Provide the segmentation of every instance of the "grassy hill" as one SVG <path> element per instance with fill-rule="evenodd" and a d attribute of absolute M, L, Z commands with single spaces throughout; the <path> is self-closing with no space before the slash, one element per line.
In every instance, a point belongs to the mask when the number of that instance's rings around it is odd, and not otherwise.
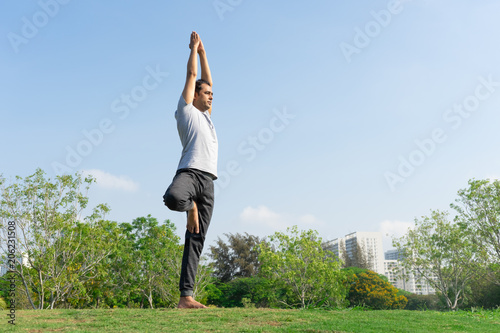
<path fill-rule="evenodd" d="M 401 310 L 383 311 L 339 310 L 334 311 L 320 310 L 302 310 L 247 309 L 239 308 L 227 309 L 212 308 L 203 310 L 156 309 L 152 310 L 138 309 L 59 310 L 47 310 L 41 311 L 25 310 L 16 312 L 16 323 L 15 327 L 7 323 L 6 311 L 1 311 L 0 331 L 5 332 L 365 332 L 482 332 L 500 332 L 500 310 L 494 311 L 462 312 L 408 311 Z"/>

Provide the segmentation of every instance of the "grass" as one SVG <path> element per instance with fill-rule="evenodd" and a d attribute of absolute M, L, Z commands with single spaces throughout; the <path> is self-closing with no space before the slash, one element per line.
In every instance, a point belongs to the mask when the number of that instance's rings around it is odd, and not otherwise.
<path fill-rule="evenodd" d="M 212 308 L 203 310 L 156 309 L 152 310 L 140 309 L 57 310 L 44 310 L 40 311 L 28 310 L 16 311 L 16 327 L 7 323 L 6 311 L 1 311 L 0 332 L 312 332 L 432 332 L 500 332 L 500 310 L 494 311 L 459 312 L 411 311 L 398 310 L 384 311 L 340 310 L 331 311 L 321 310 L 302 310 L 250 309 L 237 308 L 229 309 Z"/>

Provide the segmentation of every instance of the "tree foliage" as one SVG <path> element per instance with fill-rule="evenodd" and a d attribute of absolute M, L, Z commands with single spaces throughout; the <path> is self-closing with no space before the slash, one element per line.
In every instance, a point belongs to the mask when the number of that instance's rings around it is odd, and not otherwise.
<path fill-rule="evenodd" d="M 434 294 L 426 295 L 422 295 L 412 294 L 410 295 L 406 295 L 408 302 L 406 305 L 405 310 L 419 310 L 421 311 L 426 310 L 430 310 L 441 311 L 447 309 L 446 305 L 442 302 L 440 297 Z"/>
<path fill-rule="evenodd" d="M 459 190 L 458 195 L 457 204 L 450 205 L 457 210 L 459 214 L 456 218 L 457 222 L 466 228 L 473 241 L 477 246 L 478 262 L 477 270 L 482 270 L 490 280 L 499 285 L 500 285 L 500 180 L 473 180 L 469 181 L 468 188 Z"/>
<path fill-rule="evenodd" d="M 40 168 L 33 175 L 8 182 L 0 176 L 0 260 L 6 259 L 9 226 L 16 225 L 15 271 L 17 292 L 15 301 L 19 308 L 50 309 L 60 307 L 86 308 L 91 307 L 174 307 L 179 297 L 178 285 L 183 247 L 170 220 L 160 223 L 151 216 L 137 218 L 128 224 L 105 220 L 109 207 L 103 203 L 89 210 L 87 193 L 94 180 L 91 176 L 84 178 L 80 174 L 59 176 L 49 180 Z M 343 242 L 339 243 L 340 259 L 323 247 L 317 231 L 300 231 L 294 226 L 283 233 L 277 232 L 266 240 L 247 234 L 225 234 L 227 241 L 218 238 L 216 245 L 210 247 L 211 264 L 202 257 L 195 282 L 194 296 L 203 303 L 226 307 L 335 307 L 344 305 L 346 296 L 353 306 L 364 305 L 376 309 L 400 309 L 406 304 L 406 298 L 383 277 L 365 269 L 370 267 L 371 260 L 359 243 L 348 255 Z M 470 180 L 468 188 L 458 191 L 459 197 L 452 206 L 458 213 L 453 223 L 448 220 L 448 213 L 436 211 L 415 221 L 415 228 L 393 243 L 402 254 L 402 272 L 421 277 L 437 291 L 437 296 L 409 296 L 408 309 L 432 309 L 482 306 L 492 308 L 500 304 L 500 180 Z M 0 297 L 6 298 L 7 280 L 0 278 Z M 348 269 L 340 270 L 342 260 Z"/>
<path fill-rule="evenodd" d="M 349 287 L 348 299 L 351 305 L 360 306 L 367 306 L 373 309 L 403 309 L 406 305 L 408 300 L 405 296 L 399 295 L 398 290 L 387 281 L 383 279 L 376 273 L 370 270 L 362 269 L 356 271 L 351 269 L 347 269 L 348 275 L 348 279 L 347 279 Z"/>
<path fill-rule="evenodd" d="M 154 308 L 153 297 L 157 296 L 172 307 L 179 298 L 178 284 L 182 254 L 182 248 L 179 244 L 180 239 L 175 233 L 175 226 L 168 220 L 160 225 L 157 219 L 150 215 L 134 219 L 131 223 L 122 223 L 121 227 L 125 236 L 126 243 L 120 254 L 126 258 L 125 265 L 114 266 L 118 274 L 124 271 L 129 274 L 121 276 L 120 285 L 132 286 L 131 292 L 137 292 L 146 298 L 150 308 Z"/>
<path fill-rule="evenodd" d="M 449 309 L 454 311 L 466 297 L 468 283 L 474 278 L 477 272 L 474 268 L 476 260 L 476 249 L 467 230 L 459 225 L 448 221 L 446 212 L 432 211 L 430 216 L 415 220 L 415 228 L 399 239 L 394 241 L 394 245 L 402 252 L 404 257 L 402 263 L 408 272 L 416 271 L 438 292 L 443 296 Z"/>
<path fill-rule="evenodd" d="M 116 250 L 107 260 L 108 265 L 106 271 L 109 272 L 103 280 L 95 281 L 96 301 L 101 297 L 108 307 L 124 303 L 129 306 L 138 302 L 138 307 L 144 307 L 146 303 L 149 308 L 162 307 L 176 307 L 180 295 L 179 282 L 183 248 L 179 242 L 181 238 L 175 234 L 175 225 L 168 220 L 161 224 L 150 214 L 146 217 L 138 217 L 130 223 L 121 223 L 119 227 L 123 237 Z M 198 272 L 195 282 L 194 297 L 203 296 L 204 291 L 211 280 L 209 267 L 202 260 L 199 265 Z M 103 289 L 106 293 L 102 294 Z"/>
<path fill-rule="evenodd" d="M 256 307 L 265 307 L 278 306 L 274 303 L 276 293 L 270 280 L 260 277 L 244 277 L 234 279 L 226 283 L 222 283 L 220 282 L 211 286 L 207 298 L 207 303 L 222 307 L 244 307 L 245 305 L 252 304 Z"/>
<path fill-rule="evenodd" d="M 216 242 L 216 246 L 210 246 L 210 252 L 209 257 L 213 260 L 214 275 L 220 282 L 227 282 L 239 277 L 249 277 L 256 276 L 259 268 L 258 253 L 258 245 L 263 241 L 258 237 L 246 233 L 243 235 L 238 233 L 236 234 L 225 234 L 228 240 L 225 243 L 219 236 Z"/>
<path fill-rule="evenodd" d="M 347 253 L 345 242 L 344 240 L 339 240 L 339 251 L 341 254 L 341 258 L 343 263 L 342 268 L 353 267 L 357 267 L 363 269 L 372 269 L 371 261 L 372 261 L 364 247 L 357 242 L 355 247 L 352 249 L 351 253 Z"/>
<path fill-rule="evenodd" d="M 277 232 L 269 238 L 270 243 L 261 243 L 259 259 L 261 263 L 261 271 L 263 276 L 271 280 L 276 288 L 285 288 L 290 291 L 288 297 L 282 297 L 279 301 L 289 306 L 302 308 L 320 306 L 340 306 L 344 303 L 346 292 L 344 281 L 344 275 L 340 270 L 340 264 L 332 252 L 324 250 L 321 245 L 321 239 L 316 231 L 311 230 L 299 232 L 298 227 L 287 228 L 287 233 Z"/>
<path fill-rule="evenodd" d="M 1 194 L 0 209 L 0 220 L 2 227 L 0 232 L 1 260 L 7 257 L 8 224 L 16 226 L 16 264 L 14 268 L 17 281 L 21 284 L 18 293 L 22 290 L 28 304 L 35 309 L 52 309 L 58 307 L 104 307 L 125 306 L 136 307 L 175 306 L 179 298 L 178 286 L 183 247 L 180 243 L 173 224 L 168 220 L 161 224 L 151 216 L 137 218 L 130 223 L 118 223 L 105 220 L 105 215 L 110 209 L 102 203 L 93 209 L 87 217 L 81 217 L 88 204 L 87 192 L 94 180 L 91 176 L 84 178 L 79 174 L 58 176 L 53 180 L 47 178 L 42 170 L 38 169 L 34 174 L 25 178 L 17 177 L 13 184 L 8 184 L 0 177 Z M 194 291 L 195 295 L 202 297 L 207 285 L 211 280 L 211 269 L 202 261 L 199 267 Z M 6 290 L 1 283 L 0 289 Z"/>
<path fill-rule="evenodd" d="M 490 279 L 482 278 L 477 278 L 470 282 L 469 286 L 470 290 L 470 295 L 464 305 L 465 308 L 470 308 L 474 307 L 477 308 L 494 309 L 500 307 L 500 285 L 491 281 Z"/>
<path fill-rule="evenodd" d="M 2 184 L 2 198 L 0 202 L 0 221 L 3 229 L 0 234 L 2 247 L 7 243 L 7 223 L 14 220 L 16 226 L 16 264 L 15 272 L 21 281 L 31 306 L 38 309 L 53 308 L 57 302 L 63 301 L 68 297 L 79 297 L 86 293 L 83 284 L 97 274 L 98 266 L 113 250 L 116 234 L 107 233 L 105 225 L 110 223 L 104 220 L 104 215 L 110 209 L 105 205 L 98 205 L 89 216 L 82 219 L 80 214 L 87 206 L 88 200 L 86 193 L 90 185 L 94 180 L 90 177 L 83 179 L 80 174 L 59 176 L 54 180 L 46 179 L 44 172 L 39 168 L 34 174 L 25 178 L 17 177 L 15 182 L 7 186 Z M 2 248 L 5 257 L 7 249 Z"/>

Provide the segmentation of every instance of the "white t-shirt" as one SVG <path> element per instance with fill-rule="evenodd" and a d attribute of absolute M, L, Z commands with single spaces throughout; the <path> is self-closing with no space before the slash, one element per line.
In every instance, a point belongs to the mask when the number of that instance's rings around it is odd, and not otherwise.
<path fill-rule="evenodd" d="M 177 169 L 191 168 L 200 170 L 212 174 L 217 179 L 218 143 L 215 128 L 211 120 L 210 114 L 207 110 L 203 112 L 194 107 L 192 103 L 188 105 L 181 94 L 175 116 L 177 123 L 177 127 L 180 139 L 183 147 L 182 155 Z"/>

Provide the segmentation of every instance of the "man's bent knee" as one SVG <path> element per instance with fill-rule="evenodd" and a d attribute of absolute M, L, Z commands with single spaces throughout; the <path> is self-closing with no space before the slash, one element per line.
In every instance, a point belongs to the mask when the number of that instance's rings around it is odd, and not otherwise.
<path fill-rule="evenodd" d="M 163 197 L 164 204 L 171 210 L 177 210 L 177 206 L 178 198 L 177 198 L 168 191 L 170 190 L 167 190 Z"/>
<path fill-rule="evenodd" d="M 192 208 L 193 203 L 191 201 L 181 197 L 177 194 L 175 192 L 171 191 L 168 189 L 163 197 L 164 204 L 171 210 L 176 211 L 187 211 Z"/>

